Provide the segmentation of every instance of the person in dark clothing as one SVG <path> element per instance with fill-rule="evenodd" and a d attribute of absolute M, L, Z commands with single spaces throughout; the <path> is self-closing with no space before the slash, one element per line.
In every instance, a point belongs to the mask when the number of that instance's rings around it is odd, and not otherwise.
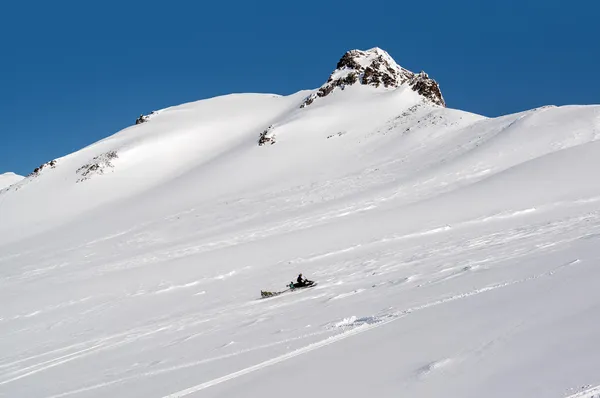
<path fill-rule="evenodd" d="M 300 273 L 297 279 L 297 283 L 293 284 L 294 288 L 296 288 L 308 286 L 312 284 L 313 282 L 303 278 L 301 273 Z"/>

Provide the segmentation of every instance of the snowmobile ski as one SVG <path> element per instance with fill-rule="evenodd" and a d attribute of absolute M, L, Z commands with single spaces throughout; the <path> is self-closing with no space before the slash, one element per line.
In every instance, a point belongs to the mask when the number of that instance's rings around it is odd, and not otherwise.
<path fill-rule="evenodd" d="M 314 282 L 311 281 L 310 283 L 303 286 L 297 286 L 299 287 L 294 286 L 290 286 L 290 291 L 292 291 L 304 289 L 310 288 L 316 286 L 317 284 L 318 283 Z"/>
<path fill-rule="evenodd" d="M 269 291 L 265 291 L 261 290 L 261 298 L 270 298 L 275 297 L 287 292 L 292 292 L 297 290 L 301 290 L 313 287 L 317 285 L 317 283 L 312 281 L 308 284 L 303 286 L 296 286 L 292 283 L 288 285 L 286 290 L 273 292 Z"/>

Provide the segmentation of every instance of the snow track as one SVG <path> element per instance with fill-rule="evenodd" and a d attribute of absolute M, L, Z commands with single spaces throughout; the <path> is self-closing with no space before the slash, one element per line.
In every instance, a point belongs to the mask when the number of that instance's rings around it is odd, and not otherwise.
<path fill-rule="evenodd" d="M 321 335 L 328 332 L 325 330 L 293 338 L 275 342 L 239 351 L 233 353 L 205 359 L 182 364 L 175 366 L 124 378 L 113 380 L 109 382 L 99 384 L 51 396 L 47 398 L 58 398 L 75 395 L 90 391 L 108 387 L 117 384 L 133 380 L 150 378 L 152 377 L 202 365 L 212 362 L 230 358 L 260 350 L 292 342 L 296 340 L 300 340 L 315 336 Z"/>
<path fill-rule="evenodd" d="M 304 347 L 286 354 L 263 362 L 258 364 L 224 376 L 203 383 L 165 396 L 162 398 L 175 398 L 187 396 L 197 392 L 245 375 L 280 363 L 337 342 L 358 334 L 363 333 L 375 327 L 391 321 L 392 319 L 372 324 L 366 324 L 345 332 L 336 335 Z"/>
<path fill-rule="evenodd" d="M 531 276 L 520 280 L 497 284 L 434 301 L 398 312 L 376 317 L 370 317 L 368 322 L 362 320 L 366 318 L 354 319 L 350 322 L 343 323 L 343 327 L 347 327 L 351 329 L 288 353 L 212 380 L 207 381 L 192 387 L 165 396 L 162 398 L 178 398 L 190 395 L 203 390 L 248 374 L 280 363 L 321 348 L 385 325 L 405 317 L 412 313 L 459 300 L 475 296 L 484 293 L 545 277 L 554 275 L 557 271 L 565 267 L 579 263 L 578 259 L 559 266 L 550 271 L 544 273 Z M 588 392 L 593 395 L 575 395 L 568 398 L 595 398 L 594 393 L 600 390 L 593 389 Z"/>

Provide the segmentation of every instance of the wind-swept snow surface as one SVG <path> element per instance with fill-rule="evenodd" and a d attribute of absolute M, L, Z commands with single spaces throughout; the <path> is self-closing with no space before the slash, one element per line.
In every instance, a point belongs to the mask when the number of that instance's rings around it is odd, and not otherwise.
<path fill-rule="evenodd" d="M 386 89 L 355 84 L 335 91 L 300 109 L 312 90 L 285 97 L 254 94 L 226 96 L 161 110 L 144 122 L 61 159 L 0 193 L 0 397 L 252 397 L 272 395 L 334 397 L 600 397 L 600 288 L 600 183 L 600 106 L 547 107 L 493 119 L 432 105 L 408 86 Z M 320 283 L 315 287 L 260 300 L 260 290 L 282 291 L 299 273 Z M 257 145 L 265 131 L 276 143 Z"/>

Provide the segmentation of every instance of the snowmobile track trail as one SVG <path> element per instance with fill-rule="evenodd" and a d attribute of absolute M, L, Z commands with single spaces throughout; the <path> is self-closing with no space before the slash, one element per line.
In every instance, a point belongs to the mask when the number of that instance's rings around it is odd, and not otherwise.
<path fill-rule="evenodd" d="M 180 398 L 257 371 L 277 364 L 318 349 L 338 342 L 348 338 L 388 324 L 396 320 L 401 319 L 415 312 L 451 302 L 507 287 L 523 283 L 545 277 L 550 277 L 561 270 L 569 266 L 582 263 L 576 259 L 567 263 L 561 264 L 547 272 L 537 274 L 521 279 L 497 284 L 477 289 L 464 293 L 451 296 L 406 309 L 401 311 L 385 315 L 379 317 L 379 321 L 365 323 L 361 323 L 355 327 L 333 336 L 290 352 L 270 359 L 257 364 L 206 382 L 188 388 L 162 397 L 163 398 Z M 566 398 L 596 398 L 596 393 L 600 394 L 600 386 L 598 386 Z"/>

